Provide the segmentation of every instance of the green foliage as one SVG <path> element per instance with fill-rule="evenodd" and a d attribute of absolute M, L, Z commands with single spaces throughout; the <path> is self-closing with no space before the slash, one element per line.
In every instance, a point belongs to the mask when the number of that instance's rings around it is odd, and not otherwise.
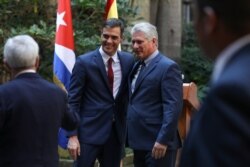
<path fill-rule="evenodd" d="M 54 49 L 54 40 L 50 38 L 55 36 L 54 35 L 55 25 L 51 26 L 47 26 L 45 22 L 43 21 L 39 21 L 41 22 L 37 25 L 38 24 L 34 24 L 27 28 L 28 27 L 23 27 L 19 25 L 15 28 L 11 28 L 10 31 L 11 36 L 14 36 L 20 34 L 28 34 L 34 37 L 35 40 L 39 42 L 38 43 L 40 48 L 40 60 L 41 64 L 39 69 L 39 73 L 44 76 L 48 79 L 52 78 L 52 73 L 51 71 L 52 67 L 52 63 L 51 63 L 53 59 L 52 52 Z"/>
<path fill-rule="evenodd" d="M 6 24 L 2 24 L 1 28 L 17 27 L 15 26 L 20 25 L 21 25 L 25 27 L 34 24 L 39 24 L 40 19 L 41 20 L 47 20 L 48 18 L 47 12 L 48 8 L 51 8 L 46 1 L 32 0 L 1 0 L 0 3 L 0 10 L 1 8 L 0 17 L 0 22 Z"/>
<path fill-rule="evenodd" d="M 184 82 L 193 82 L 197 84 L 198 86 L 198 95 L 200 99 L 204 98 L 208 89 L 207 85 L 209 81 L 212 69 L 212 62 L 204 56 L 199 47 L 192 25 L 185 25 L 184 27 L 183 38 L 181 62 L 181 66 L 185 77 Z"/>
<path fill-rule="evenodd" d="M 14 28 L 10 28 L 4 36 L 1 37 L 5 40 L 10 36 L 14 36 L 20 34 L 28 34 L 34 37 L 35 40 L 39 42 L 38 43 L 40 48 L 40 62 L 41 64 L 39 69 L 39 73 L 48 79 L 52 78 L 52 70 L 51 72 L 52 67 L 52 63 L 51 63 L 53 59 L 52 52 L 54 48 L 54 44 L 51 38 L 52 37 L 54 36 L 54 32 L 55 26 L 53 26 L 47 27 L 46 23 L 42 21 L 39 21 L 41 22 L 37 25 L 38 24 L 34 24 L 29 27 L 25 27 L 18 25 Z M 1 46 L 1 60 L 2 58 L 2 54 L 3 46 Z"/>
<path fill-rule="evenodd" d="M 76 54 L 78 55 L 86 52 L 92 50 L 97 47 L 100 43 L 101 27 L 104 20 L 105 14 L 105 9 L 106 1 L 100 0 L 73 0 L 72 3 L 72 16 L 74 19 L 75 38 Z M 137 18 L 135 17 L 138 13 L 138 9 L 137 8 L 133 8 L 130 3 L 130 0 L 117 0 L 117 5 L 119 17 L 119 19 L 123 20 L 125 27 L 128 27 L 130 22 Z M 129 35 L 128 32 L 124 32 L 125 36 L 127 39 Z"/>
<path fill-rule="evenodd" d="M 2 23 L 0 29 L 0 60 L 2 64 L 3 54 L 2 56 L 3 45 L 7 38 L 20 34 L 28 34 L 35 38 L 40 46 L 41 63 L 39 73 L 48 80 L 52 80 L 52 76 L 53 74 L 52 69 L 54 51 L 54 47 L 56 16 L 56 11 L 57 5 L 52 5 L 49 0 L 45 0 L 41 1 L 37 0 L 0 0 L 0 22 Z M 102 0 L 71 0 L 72 14 L 74 34 L 75 44 L 75 52 L 77 56 L 93 49 L 100 45 L 101 26 L 104 19 L 104 15 L 106 2 Z M 123 20 L 126 27 L 134 18 L 135 20 L 138 11 L 137 8 L 132 8 L 130 0 L 117 0 L 117 3 L 119 18 Z M 4 69 L 0 69 L 0 72 Z"/>
<path fill-rule="evenodd" d="M 10 0 L 6 1 L 2 0 L 0 3 L 1 12 L 0 13 L 0 22 L 6 24 L 2 24 L 0 31 L 0 63 L 2 63 L 3 54 L 3 45 L 8 38 L 20 34 L 27 34 L 32 36 L 39 43 L 40 49 L 41 63 L 39 73 L 47 79 L 51 80 L 52 76 L 52 65 L 54 45 L 55 23 L 54 19 L 49 19 L 48 16 L 47 10 L 49 6 L 48 6 L 46 1 L 30 0 L 21 0 L 23 1 L 15 0 Z"/>

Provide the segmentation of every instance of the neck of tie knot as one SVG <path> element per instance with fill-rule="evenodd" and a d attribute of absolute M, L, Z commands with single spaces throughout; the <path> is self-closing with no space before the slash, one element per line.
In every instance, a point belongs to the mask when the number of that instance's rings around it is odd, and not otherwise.
<path fill-rule="evenodd" d="M 140 74 L 141 72 L 144 68 L 146 64 L 145 63 L 142 59 L 140 62 Z"/>
<path fill-rule="evenodd" d="M 113 59 L 110 57 L 108 60 L 108 66 L 111 65 L 112 66 Z"/>
<path fill-rule="evenodd" d="M 145 66 L 145 62 L 142 60 L 140 60 L 136 65 L 132 75 L 131 76 L 131 81 L 132 79 L 131 86 L 131 90 L 133 93 L 136 85 L 136 82 L 141 75 L 142 72 Z"/>
<path fill-rule="evenodd" d="M 144 68 L 146 65 L 144 61 L 145 60 L 140 60 L 139 63 L 140 68 L 139 66 L 140 70 Z"/>
<path fill-rule="evenodd" d="M 143 66 L 144 65 L 145 67 L 145 63 L 144 60 L 140 60 L 139 63 L 139 64 Z"/>

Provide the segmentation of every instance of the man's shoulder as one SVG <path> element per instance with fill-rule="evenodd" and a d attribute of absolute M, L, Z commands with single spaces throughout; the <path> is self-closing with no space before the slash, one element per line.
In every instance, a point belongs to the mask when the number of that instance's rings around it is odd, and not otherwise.
<path fill-rule="evenodd" d="M 96 50 L 92 50 L 78 56 L 79 59 L 84 59 L 82 60 L 87 59 L 88 59 L 96 55 L 99 55 L 100 54 L 98 50 L 99 49 L 94 49 Z"/>
<path fill-rule="evenodd" d="M 88 63 L 92 62 L 93 58 L 100 56 L 101 56 L 98 50 L 98 49 L 94 50 L 93 50 L 80 55 L 76 58 L 76 64 L 82 64 L 80 65 L 86 64 L 90 64 Z"/>
<path fill-rule="evenodd" d="M 170 65 L 173 64 L 177 64 L 176 61 L 171 58 L 167 55 L 165 55 L 161 53 L 159 53 L 158 60 L 159 58 L 159 62 L 161 62 L 161 63 Z"/>
<path fill-rule="evenodd" d="M 130 52 L 124 51 L 118 51 L 118 55 L 119 54 L 131 57 L 133 56 Z"/>
<path fill-rule="evenodd" d="M 133 63 L 135 60 L 134 56 L 129 52 L 123 51 L 118 51 L 118 55 L 122 62 L 124 60 L 131 62 L 129 63 Z"/>
<path fill-rule="evenodd" d="M 0 93 L 2 93 L 7 90 L 10 89 L 11 90 L 12 85 L 11 81 L 9 81 L 0 85 Z"/>
<path fill-rule="evenodd" d="M 5 92 L 12 91 L 13 89 L 13 92 L 15 87 L 21 87 L 22 85 L 21 81 L 22 82 L 20 79 L 13 79 L 11 80 L 10 80 L 0 85 L 0 90 L 1 92 Z"/>
<path fill-rule="evenodd" d="M 61 85 L 57 85 L 57 84 L 47 80 L 43 78 L 40 79 L 44 82 L 41 82 L 41 85 L 44 85 L 44 89 L 48 89 L 49 91 L 49 89 L 55 91 L 59 93 L 65 94 L 66 92 L 63 90 L 66 89 L 59 86 Z"/>

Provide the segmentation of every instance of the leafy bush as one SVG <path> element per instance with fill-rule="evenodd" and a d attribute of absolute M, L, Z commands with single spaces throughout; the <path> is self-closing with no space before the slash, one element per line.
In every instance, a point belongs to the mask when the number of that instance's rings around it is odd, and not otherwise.
<path fill-rule="evenodd" d="M 56 5 L 52 5 L 48 0 L 41 1 L 37 0 L 0 0 L 0 6 L 1 10 L 0 15 L 0 22 L 3 23 L 0 28 L 0 67 L 2 62 L 3 54 L 2 56 L 3 45 L 7 38 L 20 34 L 28 34 L 35 38 L 40 46 L 41 52 L 40 54 L 41 58 L 41 63 L 39 73 L 48 80 L 52 80 L 53 70 L 52 66 L 53 62 L 56 19 Z M 79 55 L 96 48 L 100 43 L 101 27 L 104 17 L 105 1 L 101 0 L 72 0 L 72 14 L 75 44 L 75 51 L 76 55 Z M 117 0 L 118 8 L 119 18 L 123 20 L 126 26 L 128 26 L 132 19 L 136 19 L 137 12 L 137 8 L 132 8 L 130 0 Z M 0 68 L 0 74 L 3 73 L 3 69 Z"/>
<path fill-rule="evenodd" d="M 212 70 L 212 63 L 209 59 L 204 56 L 199 47 L 192 25 L 185 25 L 184 28 L 182 44 L 181 66 L 184 73 L 185 79 L 184 77 L 184 82 L 193 82 L 197 84 L 198 88 L 198 96 L 200 99 L 204 98 L 208 89 L 207 85 L 210 79 L 210 77 Z"/>

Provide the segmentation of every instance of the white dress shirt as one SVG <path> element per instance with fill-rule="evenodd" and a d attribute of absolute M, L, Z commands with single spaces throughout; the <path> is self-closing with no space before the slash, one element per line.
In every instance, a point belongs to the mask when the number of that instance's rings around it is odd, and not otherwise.
<path fill-rule="evenodd" d="M 114 75 L 113 92 L 113 97 L 115 98 L 119 90 L 120 85 L 121 83 L 122 75 L 120 61 L 118 57 L 117 52 L 112 56 L 107 55 L 103 50 L 101 46 L 99 50 L 99 51 L 101 55 L 105 66 L 106 72 L 108 72 L 108 61 L 111 56 L 113 60 L 112 67 Z"/>

